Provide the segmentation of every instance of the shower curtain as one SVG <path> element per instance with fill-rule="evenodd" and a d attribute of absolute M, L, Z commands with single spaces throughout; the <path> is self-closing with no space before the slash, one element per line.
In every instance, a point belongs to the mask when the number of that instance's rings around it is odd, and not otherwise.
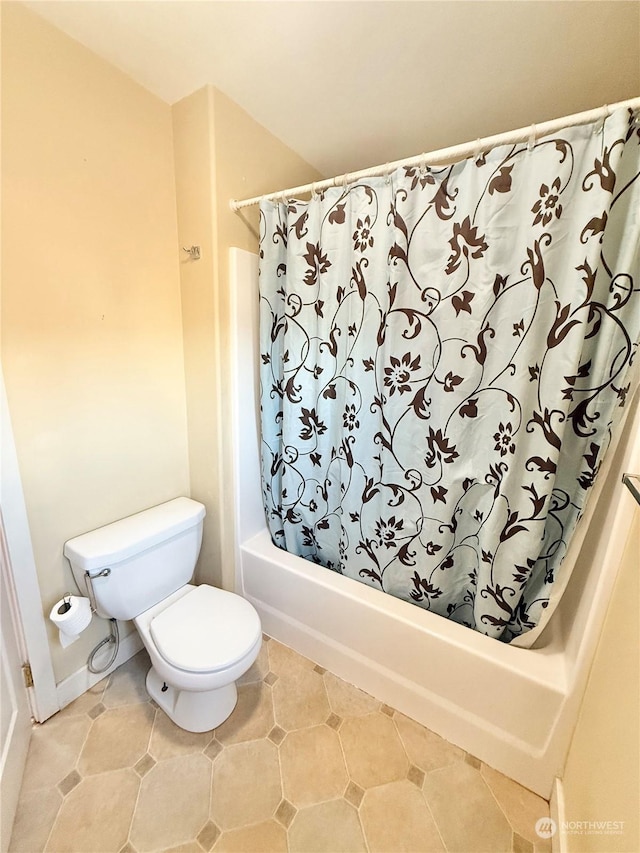
<path fill-rule="evenodd" d="M 601 121 L 526 143 L 495 148 L 488 153 L 445 168 L 403 167 L 389 175 L 336 187 L 304 201 L 262 202 L 260 258 L 262 474 L 264 504 L 272 539 L 277 546 L 502 641 L 510 642 L 547 620 L 560 588 L 566 585 L 562 562 L 620 415 L 637 383 L 633 361 L 640 335 L 640 123 L 626 108 Z"/>

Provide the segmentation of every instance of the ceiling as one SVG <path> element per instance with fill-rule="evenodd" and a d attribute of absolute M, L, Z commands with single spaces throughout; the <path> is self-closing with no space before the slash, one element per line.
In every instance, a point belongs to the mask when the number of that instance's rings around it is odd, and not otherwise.
<path fill-rule="evenodd" d="M 640 95 L 640 4 L 636 2 L 584 2 L 577 0 L 509 2 L 366 0 L 287 0 L 32 0 L 25 4 L 170 104 L 208 83 L 215 85 L 327 177 Z"/>

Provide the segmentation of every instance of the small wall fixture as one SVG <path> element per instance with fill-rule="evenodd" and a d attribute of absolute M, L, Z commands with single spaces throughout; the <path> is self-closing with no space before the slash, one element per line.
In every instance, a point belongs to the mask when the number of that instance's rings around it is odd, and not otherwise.
<path fill-rule="evenodd" d="M 623 484 L 627 487 L 634 497 L 636 501 L 640 504 L 640 475 L 636 475 L 627 473 L 624 473 L 622 479 Z"/>
<path fill-rule="evenodd" d="M 182 247 L 182 251 L 188 253 L 190 260 L 199 260 L 201 257 L 201 253 L 200 246 L 193 245 L 189 247 Z"/>

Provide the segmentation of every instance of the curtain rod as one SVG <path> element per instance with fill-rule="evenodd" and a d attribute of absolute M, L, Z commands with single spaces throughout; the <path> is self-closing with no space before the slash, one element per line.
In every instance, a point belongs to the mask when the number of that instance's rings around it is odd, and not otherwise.
<path fill-rule="evenodd" d="M 270 200 L 290 198 L 300 194 L 318 191 L 337 186 L 343 186 L 353 181 L 387 174 L 400 167 L 445 165 L 487 151 L 495 146 L 534 140 L 570 126 L 588 124 L 605 118 L 619 108 L 627 107 L 633 110 L 640 109 L 640 97 L 638 97 L 531 126 L 518 129 L 399 160 L 331 178 L 243 200 L 230 200 L 231 210 L 237 213 L 244 208 L 258 204 L 263 200 Z"/>

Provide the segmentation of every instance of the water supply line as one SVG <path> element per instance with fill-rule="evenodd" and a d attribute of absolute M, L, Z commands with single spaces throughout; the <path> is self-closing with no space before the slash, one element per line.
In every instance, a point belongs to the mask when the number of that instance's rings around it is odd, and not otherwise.
<path fill-rule="evenodd" d="M 116 618 L 110 618 L 110 635 L 99 642 L 90 653 L 87 662 L 87 667 L 92 674 L 99 674 L 106 671 L 114 662 L 117 656 L 119 648 L 119 631 Z M 94 663 L 95 656 L 106 644 L 113 644 L 113 650 L 107 662 L 99 668 Z"/>
<path fill-rule="evenodd" d="M 110 632 L 109 636 L 100 641 L 90 653 L 87 662 L 87 667 L 92 674 L 100 674 L 109 669 L 116 659 L 119 649 L 119 631 L 116 618 L 110 618 Z M 84 572 L 85 584 L 91 607 L 91 611 L 97 615 L 97 607 L 93 588 L 92 579 L 100 577 L 108 577 L 111 572 L 111 568 L 105 568 L 98 572 L 92 575 L 88 570 Z M 104 665 L 97 667 L 94 662 L 96 656 L 101 649 L 107 644 L 113 644 L 112 652 L 107 661 Z"/>

